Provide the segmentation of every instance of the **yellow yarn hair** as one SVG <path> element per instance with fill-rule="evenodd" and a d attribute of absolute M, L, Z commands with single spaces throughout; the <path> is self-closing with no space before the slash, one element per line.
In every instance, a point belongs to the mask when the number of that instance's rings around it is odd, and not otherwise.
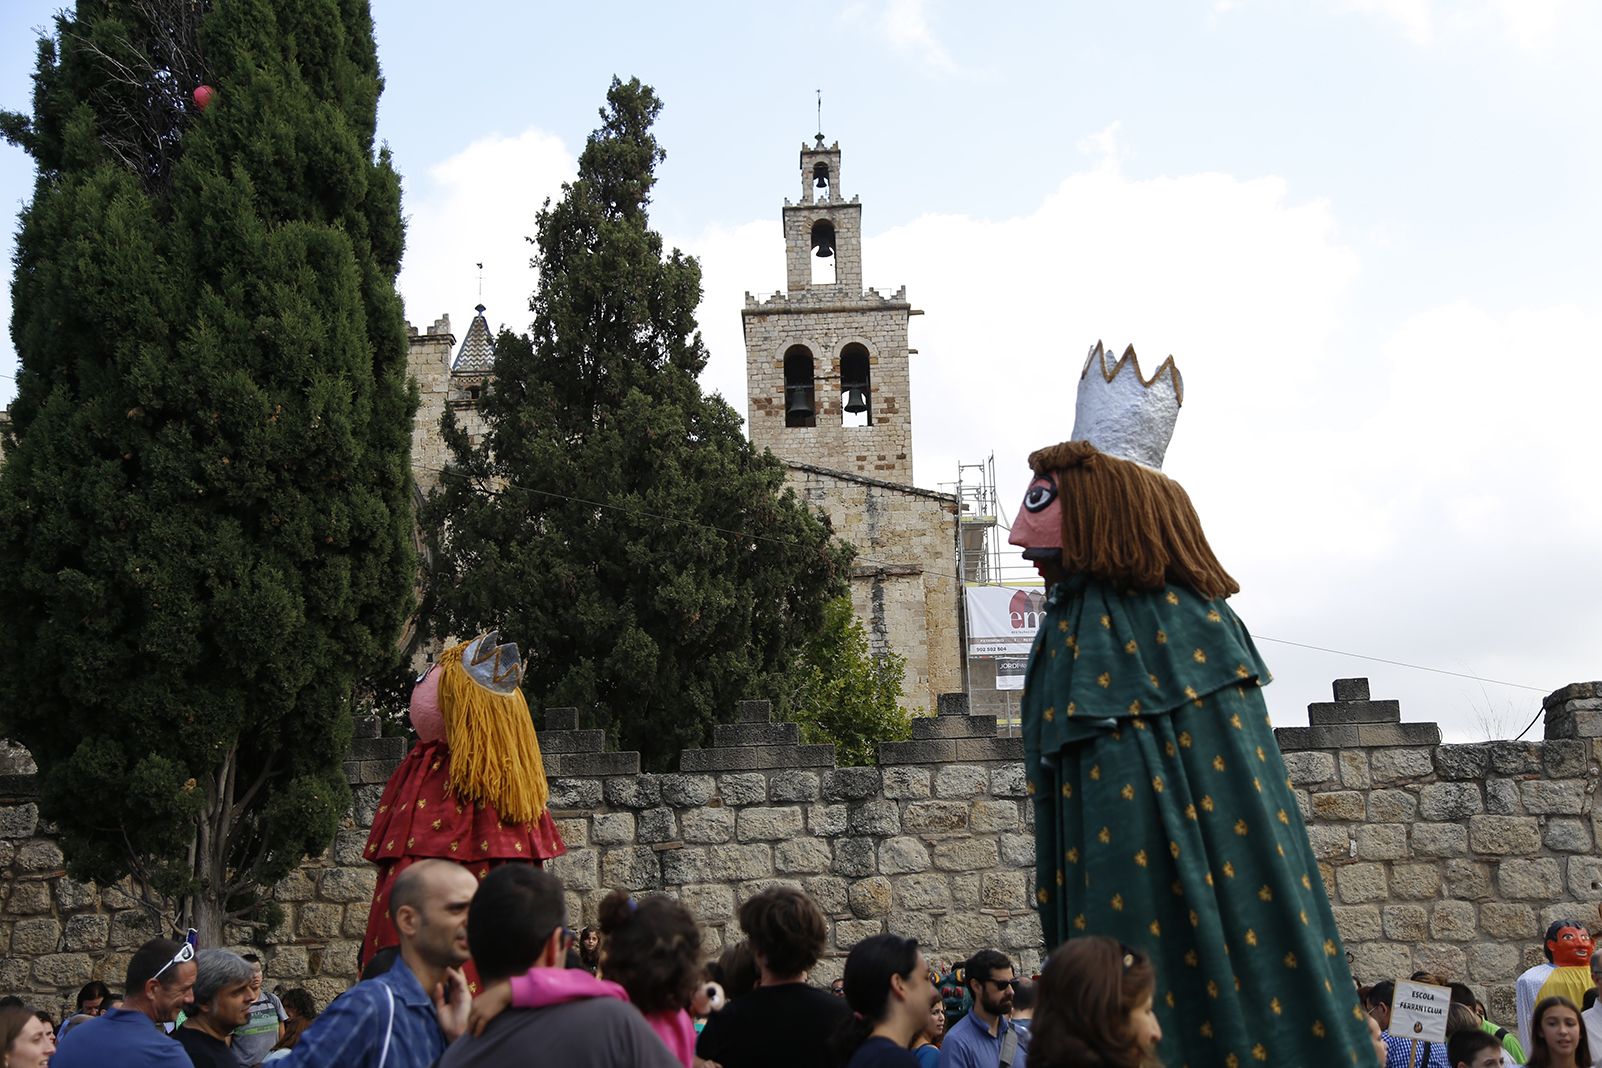
<path fill-rule="evenodd" d="M 439 698 L 451 755 L 448 787 L 461 799 L 493 805 L 504 822 L 523 823 L 537 819 L 545 810 L 548 799 L 548 786 L 530 713 L 520 688 L 507 695 L 497 694 L 473 681 L 463 665 L 461 656 L 469 643 L 463 643 L 442 654 Z"/>

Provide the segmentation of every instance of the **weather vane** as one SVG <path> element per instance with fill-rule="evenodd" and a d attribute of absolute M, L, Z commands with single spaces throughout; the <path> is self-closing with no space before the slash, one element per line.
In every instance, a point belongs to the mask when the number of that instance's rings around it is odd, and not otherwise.
<path fill-rule="evenodd" d="M 821 127 L 821 88 L 816 90 L 817 96 L 817 104 L 818 126 L 817 140 L 821 143 L 824 137 Z"/>
<path fill-rule="evenodd" d="M 482 298 L 483 269 L 484 265 L 481 261 L 476 264 L 478 271 L 478 296 L 481 301 Z"/>

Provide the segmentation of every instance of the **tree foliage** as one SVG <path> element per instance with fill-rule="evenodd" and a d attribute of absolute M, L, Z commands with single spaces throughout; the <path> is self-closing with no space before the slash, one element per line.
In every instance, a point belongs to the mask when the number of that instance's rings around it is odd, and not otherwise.
<path fill-rule="evenodd" d="M 892 652 L 873 654 L 861 622 L 854 615 L 849 597 L 840 597 L 827 605 L 823 627 L 808 643 L 787 702 L 790 718 L 800 724 L 804 744 L 832 744 L 839 767 L 878 764 L 877 744 L 910 737 L 910 716 L 899 704 L 906 658 Z"/>
<path fill-rule="evenodd" d="M 41 44 L 32 115 L 6 114 L 0 128 L 34 157 L 39 178 L 20 220 L 11 329 L 22 362 L 7 461 L 0 476 L 0 729 L 29 746 L 41 770 L 43 811 L 59 824 L 72 873 L 106 883 L 131 872 L 149 894 L 182 896 L 189 919 L 217 940 L 224 918 L 249 914 L 256 892 L 329 843 L 349 799 L 340 764 L 349 742 L 352 682 L 386 662 L 408 607 L 414 562 L 410 536 L 409 427 L 415 400 L 405 380 L 406 334 L 395 283 L 403 241 L 398 176 L 373 145 L 380 74 L 365 0 L 82 0 Z M 208 111 L 186 102 L 200 77 L 218 91 Z"/>
<path fill-rule="evenodd" d="M 683 746 L 702 742 L 712 721 L 732 715 L 737 700 L 780 693 L 805 639 L 821 626 L 825 602 L 842 592 L 849 549 L 832 541 L 825 519 L 808 511 L 784 485 L 782 465 L 744 440 L 739 417 L 721 398 L 703 396 L 696 378 L 708 358 L 694 318 L 701 294 L 699 265 L 650 230 L 646 211 L 662 151 L 650 130 L 661 105 L 649 86 L 613 80 L 601 123 L 581 154 L 577 178 L 539 212 L 534 239 L 541 286 L 531 297 L 532 333 L 502 332 L 496 344 L 493 384 L 481 403 L 486 432 L 475 447 L 446 414 L 445 433 L 454 461 L 426 512 L 425 529 L 435 532 L 425 612 L 435 635 L 466 635 L 493 625 L 522 644 L 529 664 L 524 686 L 535 699 L 592 710 L 653 766 L 666 766 Z"/>

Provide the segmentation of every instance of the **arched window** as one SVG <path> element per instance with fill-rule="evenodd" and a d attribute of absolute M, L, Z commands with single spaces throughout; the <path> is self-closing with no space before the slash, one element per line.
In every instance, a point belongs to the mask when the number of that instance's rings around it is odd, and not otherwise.
<path fill-rule="evenodd" d="M 820 219 L 812 225 L 810 243 L 812 252 L 811 283 L 815 285 L 831 285 L 836 283 L 836 232 L 832 223 L 825 219 Z"/>
<path fill-rule="evenodd" d="M 852 343 L 842 348 L 840 366 L 841 426 L 872 426 L 872 392 L 868 351 L 862 344 Z"/>
<path fill-rule="evenodd" d="M 805 346 L 800 344 L 789 347 L 784 356 L 785 400 L 785 426 L 790 427 L 814 427 L 816 423 L 814 373 L 814 360 L 812 352 Z"/>
<path fill-rule="evenodd" d="M 820 201 L 830 199 L 831 183 L 830 168 L 826 162 L 819 161 L 814 165 L 813 172 L 814 199 Z"/>

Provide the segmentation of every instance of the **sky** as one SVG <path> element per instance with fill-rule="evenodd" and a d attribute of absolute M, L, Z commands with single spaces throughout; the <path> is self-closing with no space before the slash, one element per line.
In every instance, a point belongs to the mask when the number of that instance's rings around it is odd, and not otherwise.
<path fill-rule="evenodd" d="M 1514 736 L 1553 689 L 1602 677 L 1602 516 L 1597 415 L 1602 377 L 1602 7 L 1580 0 L 1205 0 L 1134 4 L 1022 3 L 999 7 L 940 0 L 823 0 L 802 6 L 720 3 L 579 5 L 381 0 L 373 7 L 386 86 L 378 126 L 403 176 L 409 246 L 399 283 L 410 321 L 423 328 L 448 312 L 459 337 L 481 299 L 492 325 L 525 329 L 534 277 L 526 241 L 541 203 L 571 177 L 612 75 L 641 77 L 665 102 L 657 133 L 667 153 L 653 199 L 652 224 L 703 265 L 704 387 L 744 411 L 743 295 L 783 288 L 782 202 L 799 194 L 796 150 L 820 130 L 843 149 L 840 191 L 863 202 L 865 285 L 907 294 L 926 314 L 911 321 L 914 460 L 918 485 L 949 490 L 960 464 L 995 459 L 1005 519 L 1022 496 L 1028 452 L 1070 436 L 1077 378 L 1090 345 L 1134 346 L 1148 370 L 1171 354 L 1185 377 L 1185 404 L 1164 466 L 1193 496 L 1216 552 L 1244 589 L 1232 601 L 1277 677 L 1266 694 L 1277 724 L 1296 725 L 1339 677 L 1369 676 L 1374 697 L 1400 699 L 1405 721 L 1437 721 L 1449 741 Z M 34 33 L 60 4 L 10 0 L 0 10 L 0 107 L 27 109 Z M 0 204 L 11 215 L 31 196 L 31 163 L 19 149 L 0 145 Z M 0 375 L 16 374 L 10 336 L 0 339 Z"/>

